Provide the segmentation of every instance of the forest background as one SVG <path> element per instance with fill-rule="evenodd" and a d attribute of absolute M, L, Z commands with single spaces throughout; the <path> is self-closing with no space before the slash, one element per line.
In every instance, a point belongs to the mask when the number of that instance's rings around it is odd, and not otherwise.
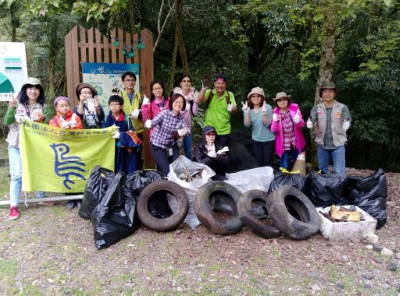
<path fill-rule="evenodd" d="M 274 0 L 240 0 L 236 1 L 216 0 L 86 0 L 71 1 L 50 0 L 0 0 L 0 41 L 24 42 L 26 46 L 29 76 L 39 77 L 46 88 L 47 100 L 66 93 L 64 36 L 77 24 L 85 28 L 95 27 L 107 36 L 116 26 L 134 34 L 147 27 L 154 35 L 154 78 L 164 81 L 167 92 L 177 84 L 176 78 L 183 72 L 191 74 L 195 88 L 199 89 L 203 78 L 223 71 L 228 77 L 228 89 L 234 93 L 239 107 L 252 87 L 259 86 L 265 89 L 268 104 L 274 105 L 272 99 L 278 91 L 284 91 L 291 95 L 293 101 L 300 104 L 303 117 L 307 118 L 313 105 L 318 101 L 318 89 L 323 81 L 332 79 L 337 84 L 339 101 L 348 105 L 353 118 L 352 126 L 348 133 L 347 166 L 372 169 L 380 167 L 387 171 L 400 172 L 400 166 L 400 62 L 400 4 L 398 0 Z M 241 111 L 232 117 L 234 129 L 250 138 L 250 132 L 243 127 L 243 116 Z M 5 115 L 6 103 L 0 102 L 0 119 Z M 1 120 L 0 136 L 4 138 L 7 132 Z M 309 143 L 313 142 L 308 130 L 304 129 Z M 309 154 L 315 162 L 315 153 Z"/>

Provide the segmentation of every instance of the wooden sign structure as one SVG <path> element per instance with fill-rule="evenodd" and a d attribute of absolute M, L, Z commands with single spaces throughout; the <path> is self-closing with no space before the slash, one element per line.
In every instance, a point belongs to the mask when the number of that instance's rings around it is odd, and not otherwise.
<path fill-rule="evenodd" d="M 147 28 L 142 30 L 137 34 L 132 35 L 118 28 L 113 30 L 109 36 L 102 35 L 98 29 L 94 28 L 87 30 L 77 24 L 65 37 L 66 74 L 67 80 L 67 94 L 69 98 L 74 98 L 73 105 L 78 103 L 75 93 L 75 88 L 82 80 L 82 76 L 81 63 L 89 62 L 94 63 L 132 63 L 139 64 L 140 80 L 140 84 L 139 88 L 141 94 L 150 97 L 150 83 L 153 79 L 154 75 L 153 48 L 153 36 Z M 149 130 L 145 128 L 143 149 L 144 155 L 144 169 L 155 169 L 155 162 L 150 152 L 149 139 Z M 136 47 L 139 42 L 145 47 L 139 49 L 134 57 L 130 57 L 124 53 L 127 45 Z"/>

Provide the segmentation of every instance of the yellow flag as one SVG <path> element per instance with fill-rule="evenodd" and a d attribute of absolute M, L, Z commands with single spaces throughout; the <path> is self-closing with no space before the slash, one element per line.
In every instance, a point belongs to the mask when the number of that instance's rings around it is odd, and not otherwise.
<path fill-rule="evenodd" d="M 115 131 L 115 127 L 100 129 L 63 129 L 44 124 L 33 122 L 26 122 L 21 124 L 20 135 L 20 149 L 22 161 L 23 180 L 22 190 L 27 191 L 41 191 L 67 193 L 74 193 L 83 192 L 91 172 L 96 165 L 112 170 L 114 170 L 115 146 L 115 139 L 112 138 L 112 132 Z"/>

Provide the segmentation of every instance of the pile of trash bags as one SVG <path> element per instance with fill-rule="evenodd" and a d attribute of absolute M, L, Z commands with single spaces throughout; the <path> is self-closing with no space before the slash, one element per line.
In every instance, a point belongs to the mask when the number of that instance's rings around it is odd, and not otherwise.
<path fill-rule="evenodd" d="M 138 218 L 136 209 L 137 199 L 144 187 L 153 182 L 164 178 L 162 173 L 155 171 L 138 171 L 127 176 L 122 172 L 115 174 L 111 171 L 102 167 L 96 166 L 92 171 L 86 186 L 83 196 L 82 204 L 78 212 L 80 217 L 91 220 L 94 233 L 95 248 L 100 249 L 106 248 L 131 234 L 136 230 L 140 223 Z"/>
<path fill-rule="evenodd" d="M 255 233 L 265 238 L 274 237 L 284 234 L 295 239 L 305 239 L 318 230 L 318 216 L 314 213 L 316 207 L 325 207 L 333 205 L 356 205 L 377 220 L 377 229 L 386 223 L 387 180 L 383 170 L 379 169 L 368 177 L 325 175 L 312 171 L 308 176 L 284 171 L 275 171 L 270 167 L 261 167 L 226 175 L 227 181 L 211 181 L 211 177 L 215 175 L 214 171 L 206 165 L 192 161 L 181 155 L 177 160 L 170 165 L 170 172 L 167 177 L 157 171 L 138 171 L 127 176 L 123 173 L 114 174 L 111 170 L 99 167 L 94 168 L 87 183 L 79 213 L 82 218 L 91 220 L 94 233 L 95 245 L 97 249 L 106 248 L 133 233 L 141 223 L 150 229 L 157 231 L 169 231 L 177 228 L 183 221 L 193 229 L 201 223 L 212 232 L 218 234 L 231 234 L 239 231 L 245 222 Z M 260 220 L 273 219 L 273 225 L 267 225 Z"/>

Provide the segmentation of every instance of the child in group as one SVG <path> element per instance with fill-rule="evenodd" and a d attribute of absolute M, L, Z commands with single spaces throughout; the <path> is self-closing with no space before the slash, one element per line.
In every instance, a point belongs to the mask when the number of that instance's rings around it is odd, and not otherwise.
<path fill-rule="evenodd" d="M 272 132 L 276 133 L 276 139 L 275 152 L 280 158 L 280 167 L 289 170 L 289 156 L 291 153 L 294 161 L 295 161 L 299 153 L 304 151 L 305 145 L 306 144 L 304 136 L 301 129 L 305 124 L 300 110 L 298 104 L 292 103 L 290 101 L 291 96 L 286 94 L 285 92 L 278 92 L 273 100 L 278 105 L 273 110 L 271 130 Z"/>
<path fill-rule="evenodd" d="M 254 154 L 258 162 L 262 166 L 273 166 L 273 155 L 275 147 L 275 134 L 270 129 L 272 118 L 272 107 L 266 103 L 263 89 L 259 87 L 254 87 L 247 96 L 247 100 L 244 104 L 242 101 L 244 116 L 244 127 L 252 127 L 252 142 Z"/>
<path fill-rule="evenodd" d="M 52 118 L 49 122 L 49 125 L 65 129 L 81 129 L 83 128 L 81 120 L 79 116 L 71 111 L 69 98 L 64 96 L 60 96 L 54 99 L 54 104 L 57 115 Z M 81 200 L 69 200 L 65 206 L 70 210 L 76 207 L 80 208 L 81 204 Z M 68 193 L 65 195 L 74 195 L 79 193 Z"/>
<path fill-rule="evenodd" d="M 50 120 L 49 124 L 56 127 L 67 129 L 83 129 L 82 123 L 80 117 L 71 111 L 69 98 L 64 96 L 60 96 L 54 99 L 54 104 L 57 115 Z"/>
<path fill-rule="evenodd" d="M 124 113 L 123 109 L 124 99 L 118 95 L 111 95 L 108 102 L 110 110 L 108 115 L 103 123 L 103 127 L 110 127 L 114 125 L 119 129 L 112 135 L 116 139 L 115 156 L 115 173 L 122 171 L 127 174 L 131 174 L 137 170 L 137 165 L 136 150 L 141 148 L 142 141 L 138 137 L 135 132 L 134 127 L 131 125 L 129 116 Z"/>
<path fill-rule="evenodd" d="M 10 184 L 10 208 L 8 217 L 12 220 L 19 218 L 19 212 L 18 208 L 19 198 L 22 186 L 22 165 L 19 145 L 20 123 L 25 121 L 48 122 L 50 118 L 50 111 L 48 107 L 45 103 L 45 98 L 44 89 L 39 79 L 30 77 L 22 87 L 17 98 L 10 99 L 8 108 L 4 118 L 4 124 L 10 129 L 7 137 L 9 157 L 11 181 Z M 36 192 L 36 197 L 43 197 L 45 196 L 44 192 Z M 53 204 L 55 202 L 45 202 L 49 205 Z"/>
<path fill-rule="evenodd" d="M 211 126 L 205 126 L 202 132 L 203 140 L 196 148 L 194 157 L 197 162 L 205 164 L 211 168 L 217 174 L 211 178 L 214 180 L 219 180 L 221 181 L 226 180 L 225 173 L 226 175 L 226 169 L 229 163 L 229 158 L 227 153 L 229 150 L 229 146 L 224 146 L 217 142 L 216 143 L 216 138 L 217 134 L 215 128 Z"/>

